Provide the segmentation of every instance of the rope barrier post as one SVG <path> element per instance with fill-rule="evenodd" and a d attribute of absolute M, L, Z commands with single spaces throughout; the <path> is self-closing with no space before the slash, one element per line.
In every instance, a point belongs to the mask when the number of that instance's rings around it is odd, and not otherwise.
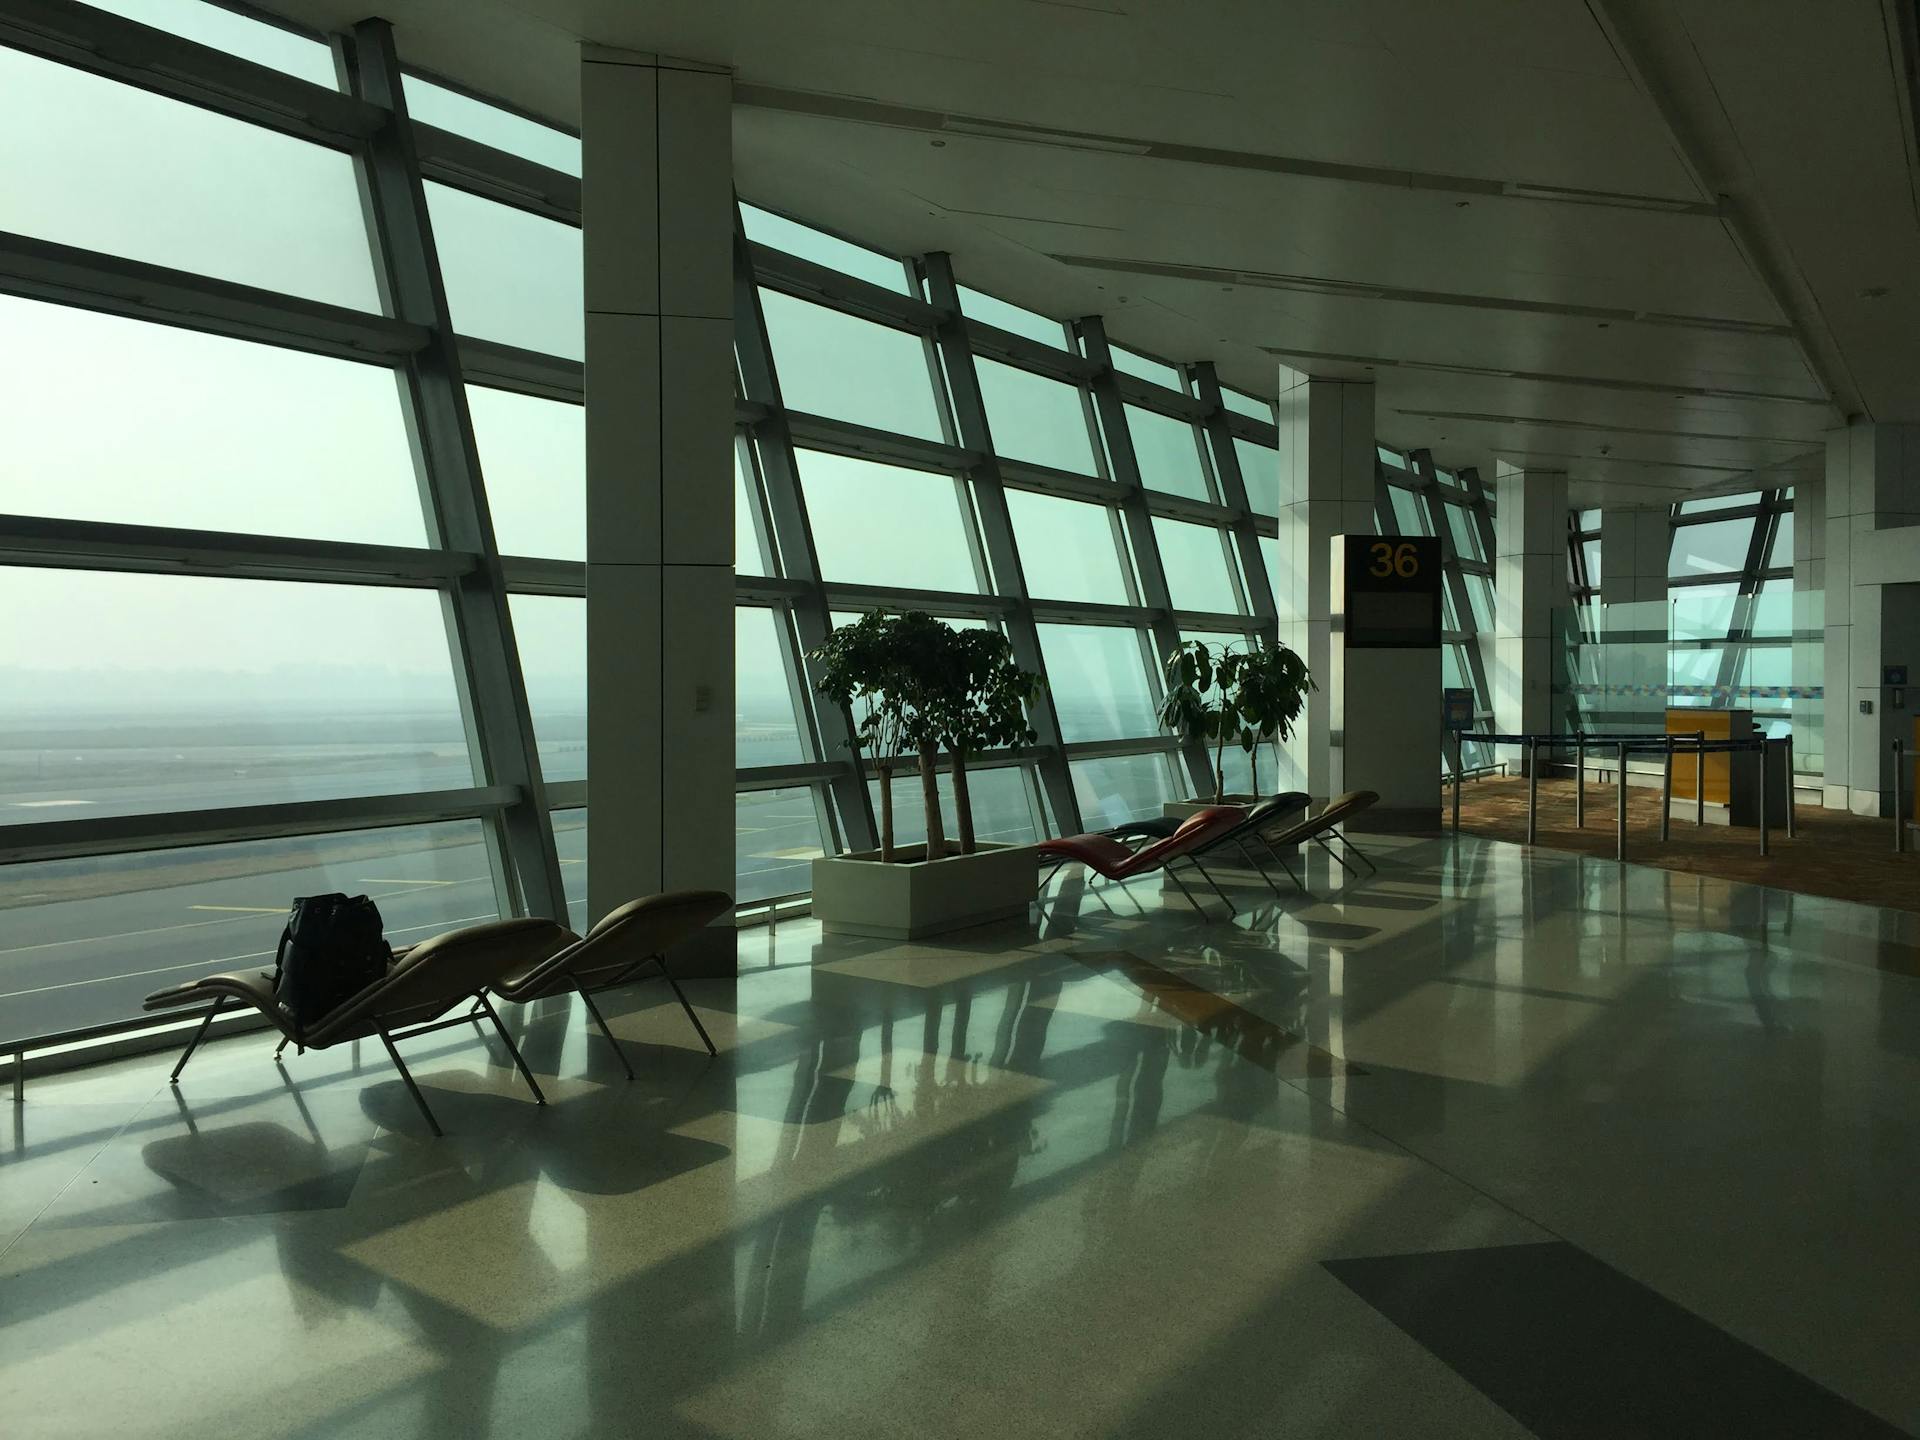
<path fill-rule="evenodd" d="M 1536 843 L 1537 831 L 1538 767 L 1537 745 L 1534 737 L 1528 736 L 1525 741 L 1528 760 L 1529 784 L 1529 810 L 1526 842 L 1530 847 Z"/>
<path fill-rule="evenodd" d="M 1893 790 L 1894 848 L 1895 854 L 1904 853 L 1904 832 L 1905 824 L 1903 815 L 1904 787 L 1902 783 L 1903 761 L 1903 743 L 1897 738 L 1892 741 L 1892 749 L 1894 757 Z"/>
<path fill-rule="evenodd" d="M 1618 798 L 1616 829 L 1616 861 L 1624 862 L 1626 858 L 1627 830 L 1627 743 L 1623 740 L 1618 745 L 1618 774 L 1617 778 Z"/>
<path fill-rule="evenodd" d="M 1660 826 L 1660 838 L 1663 844 L 1670 840 L 1670 834 L 1674 757 L 1674 737 L 1670 733 L 1665 737 L 1663 782 L 1663 795 Z"/>
<path fill-rule="evenodd" d="M 1791 841 L 1795 836 L 1795 775 L 1792 734 L 1790 730 L 1783 740 L 1784 747 L 1786 795 L 1785 835 Z"/>
<path fill-rule="evenodd" d="M 1768 743 L 1764 736 L 1759 741 L 1759 804 L 1758 811 L 1760 854 L 1764 857 L 1769 854 L 1768 833 L 1767 795 L 1769 785 Z"/>
<path fill-rule="evenodd" d="M 1452 828 L 1457 836 L 1460 828 L 1461 791 L 1463 787 L 1464 771 L 1464 734 L 1456 729 L 1454 736 L 1455 766 L 1453 781 L 1452 814 Z"/>
<path fill-rule="evenodd" d="M 1706 738 L 1704 730 L 1693 732 L 1696 743 L 1696 775 L 1695 779 L 1696 799 L 1696 827 L 1704 827 L 1704 747 Z"/>
<path fill-rule="evenodd" d="M 1583 732 L 1575 731 L 1576 759 L 1576 828 L 1584 829 L 1584 803 L 1585 741 Z"/>

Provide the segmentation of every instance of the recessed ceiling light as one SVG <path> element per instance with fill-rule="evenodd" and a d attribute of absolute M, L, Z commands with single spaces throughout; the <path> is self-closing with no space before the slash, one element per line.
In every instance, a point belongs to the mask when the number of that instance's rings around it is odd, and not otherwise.
<path fill-rule="evenodd" d="M 1610 327 L 1610 322 L 1606 322 L 1602 321 L 1597 324 L 1597 329 L 1606 329 Z"/>
<path fill-rule="evenodd" d="M 1470 202 L 1465 200 L 1461 200 L 1454 202 L 1454 208 L 1468 208 Z"/>
<path fill-rule="evenodd" d="M 930 141 L 931 148 L 945 148 L 947 142 L 941 139 L 934 139 Z"/>
<path fill-rule="evenodd" d="M 1861 299 L 1878 299 L 1886 297 L 1890 292 L 1890 287 L 1883 285 L 1877 285 L 1864 288 L 1859 293 Z"/>

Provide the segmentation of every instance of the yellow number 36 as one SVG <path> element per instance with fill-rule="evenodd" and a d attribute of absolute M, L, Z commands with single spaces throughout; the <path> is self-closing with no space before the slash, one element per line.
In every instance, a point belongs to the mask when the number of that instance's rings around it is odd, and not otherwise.
<path fill-rule="evenodd" d="M 1386 541 L 1377 541 L 1371 545 L 1372 564 L 1369 573 L 1376 578 L 1385 578 L 1391 575 L 1410 579 L 1418 573 L 1418 559 L 1415 547 L 1409 543 L 1402 543 L 1396 546 Z"/>

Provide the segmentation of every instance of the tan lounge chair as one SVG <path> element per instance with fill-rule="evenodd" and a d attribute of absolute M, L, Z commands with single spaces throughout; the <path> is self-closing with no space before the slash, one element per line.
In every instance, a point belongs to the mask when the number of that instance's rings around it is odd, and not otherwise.
<path fill-rule="evenodd" d="M 1373 872 L 1379 868 L 1337 828 L 1353 816 L 1377 803 L 1379 796 L 1376 792 L 1362 790 L 1348 792 L 1334 799 L 1316 815 L 1307 816 L 1293 823 L 1256 832 L 1261 840 L 1277 858 L 1281 849 L 1311 842 L 1319 845 L 1349 873 L 1359 873 L 1327 843 L 1329 838 L 1337 840 Z"/>
<path fill-rule="evenodd" d="M 435 1137 L 443 1133 L 397 1049 L 397 1041 L 470 1022 L 469 1014 L 441 1018 L 467 1000 L 476 1002 L 473 1014 L 486 1013 L 539 1105 L 546 1103 L 537 1083 L 485 995 L 487 988 L 506 973 L 527 967 L 570 943 L 572 933 L 549 919 L 517 918 L 484 923 L 436 936 L 401 952 L 385 975 L 310 1024 L 300 1026 L 275 997 L 270 973 L 256 971 L 212 975 L 148 995 L 143 1009 L 153 1012 L 213 1002 L 169 1077 L 174 1085 L 215 1017 L 231 1004 L 252 1005 L 283 1035 L 275 1059 L 289 1042 L 303 1049 L 325 1049 L 346 1041 L 378 1035 Z"/>
<path fill-rule="evenodd" d="M 583 938 L 568 933 L 564 947 L 491 983 L 492 991 L 503 999 L 520 1003 L 576 992 L 631 1078 L 635 1075 L 627 1057 L 592 998 L 594 993 L 633 982 L 651 967 L 667 980 L 711 1057 L 718 1051 L 664 960 L 665 952 L 693 935 L 733 906 L 732 896 L 716 891 L 693 890 L 664 893 L 628 902 L 605 915 Z"/>

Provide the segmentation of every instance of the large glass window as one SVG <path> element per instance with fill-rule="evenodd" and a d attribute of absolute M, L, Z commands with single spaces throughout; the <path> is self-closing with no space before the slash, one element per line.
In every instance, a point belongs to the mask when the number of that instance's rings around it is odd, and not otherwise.
<path fill-rule="evenodd" d="M 1778 515 L 1770 553 L 1765 562 L 1769 568 L 1790 568 L 1794 562 L 1794 512 L 1787 511 Z"/>
<path fill-rule="evenodd" d="M 1466 507 L 1451 503 L 1442 503 L 1441 508 L 1445 515 L 1456 553 L 1462 559 L 1481 562 L 1488 562 L 1479 527 L 1474 517 Z"/>
<path fill-rule="evenodd" d="M 207 0 L 85 0 L 89 5 L 328 88 L 338 88 L 331 47 L 319 41 L 276 25 L 237 14 Z"/>
<path fill-rule="evenodd" d="M 992 360 L 976 358 L 976 370 L 996 452 L 1001 456 L 1082 474 L 1098 473 L 1080 393 L 1076 387 Z"/>
<path fill-rule="evenodd" d="M 1083 759 L 1070 761 L 1070 770 L 1083 825 L 1094 831 L 1138 818 L 1161 815 L 1163 806 L 1177 798 L 1168 756 L 1151 754 Z"/>
<path fill-rule="evenodd" d="M 944 439 L 921 337 L 762 288 L 760 298 L 785 404 L 791 409 L 936 441 Z"/>
<path fill-rule="evenodd" d="M 583 780 L 587 774 L 587 631 L 586 600 L 577 597 L 516 594 L 508 600 L 533 723 L 543 778 L 549 782 Z"/>
<path fill-rule="evenodd" d="M 740 209 L 742 224 L 748 239 L 900 293 L 908 293 L 905 265 L 899 260 L 763 209 L 742 203 Z"/>
<path fill-rule="evenodd" d="M 954 477 L 809 450 L 797 450 L 796 457 L 822 576 L 826 581 L 969 592 L 979 589 L 966 537 L 964 512 Z"/>
<path fill-rule="evenodd" d="M 0 567 L 0 613 L 15 622 L 0 627 L 0 823 L 276 803 L 469 786 L 475 780 L 451 668 L 441 598 L 431 591 L 220 578 Z"/>
<path fill-rule="evenodd" d="M 551 817 L 570 926 L 578 933 L 585 934 L 587 927 L 587 858 L 588 844 L 587 811 L 584 807 L 551 812 Z"/>
<path fill-rule="evenodd" d="M 1023 770 L 1017 767 L 1004 766 L 990 769 L 969 767 L 968 777 L 976 842 L 999 844 L 1032 844 L 1038 840 Z M 922 844 L 926 838 L 925 805 L 917 770 L 905 767 L 896 771 L 892 792 L 896 844 Z M 942 771 L 937 777 L 944 834 L 951 843 L 960 833 L 951 773 Z M 870 780 L 868 787 L 877 822 L 880 804 L 878 780 Z"/>
<path fill-rule="evenodd" d="M 1279 453 L 1276 449 L 1235 437 L 1233 442 L 1250 510 L 1263 515 L 1278 516 L 1280 507 Z"/>
<path fill-rule="evenodd" d="M 746 445 L 737 439 L 734 449 L 736 491 L 734 521 L 736 574 L 765 575 L 771 573 L 763 554 L 755 517 L 759 512 L 758 490 L 749 468 Z"/>
<path fill-rule="evenodd" d="M 402 77 L 408 112 L 415 121 L 456 134 L 575 176 L 581 174 L 581 142 L 576 136 L 412 74 Z"/>
<path fill-rule="evenodd" d="M 1270 424 L 1274 423 L 1275 418 L 1271 402 L 1246 394 L 1231 387 L 1222 386 L 1222 399 L 1226 409 Z"/>
<path fill-rule="evenodd" d="M 811 860 L 823 853 L 823 839 L 813 791 L 803 786 L 738 793 L 735 798 L 736 826 L 736 903 L 743 904 L 811 890 Z"/>
<path fill-rule="evenodd" d="M 6 416 L 0 455 L 0 513 L 397 545 L 422 545 L 427 540 L 418 484 L 394 375 L 385 369 L 30 300 L 0 297 L 0 407 Z"/>
<path fill-rule="evenodd" d="M 1398 534 L 1405 536 L 1419 536 L 1432 534 L 1423 502 L 1415 493 L 1400 486 L 1389 485 L 1388 492 Z"/>
<path fill-rule="evenodd" d="M 479 821 L 460 821 L 254 842 L 173 848 L 130 855 L 66 859 L 0 867 L 0 912 L 6 916 L 5 940 L 0 945 L 0 994 L 6 1002 L 8 1035 L 49 1034 L 138 1016 L 142 997 L 157 989 L 215 971 L 270 968 L 292 898 L 334 892 L 369 895 L 379 906 L 389 942 L 404 946 L 450 929 L 498 918 L 489 862 Z"/>
<path fill-rule="evenodd" d="M 1223 543 L 1223 532 L 1213 526 L 1153 517 L 1152 524 L 1174 609 L 1225 613 L 1245 610 L 1235 588 L 1229 555 Z"/>
<path fill-rule="evenodd" d="M 584 561 L 586 554 L 585 410 L 579 405 L 470 385 L 467 396 L 497 543 L 503 554 Z"/>
<path fill-rule="evenodd" d="M 1029 593 L 1036 598 L 1127 604 L 1131 600 L 1113 527 L 1113 513 L 1108 507 L 1023 491 L 1007 490 L 1006 496 Z"/>
<path fill-rule="evenodd" d="M 426 182 L 425 191 L 449 307 L 456 330 L 465 335 L 575 360 L 584 359 L 584 310 L 581 232 L 572 226 L 435 182 Z"/>
<path fill-rule="evenodd" d="M 1756 521 L 1752 516 L 1733 519 L 1678 526 L 1674 528 L 1668 572 L 1670 577 L 1744 571 Z"/>
<path fill-rule="evenodd" d="M 1185 394 L 1185 385 L 1180 371 L 1173 366 L 1144 356 L 1119 345 L 1110 345 L 1110 351 L 1114 369 Z"/>
<path fill-rule="evenodd" d="M 381 309 L 354 164 L 348 155 L 83 71 L 0 47 L 0 131 L 16 138 L 0 149 L 0 229 L 367 311 Z"/>
<path fill-rule="evenodd" d="M 1155 735 L 1158 729 L 1157 707 L 1149 682 L 1139 632 L 1126 627 L 1059 624 L 1041 624 L 1038 631 L 1052 694 L 1065 743 Z"/>
<path fill-rule="evenodd" d="M 1063 349 L 1068 345 L 1064 323 L 964 286 L 957 286 L 963 313 L 969 317 L 1050 346 Z"/>
<path fill-rule="evenodd" d="M 1209 479 L 1201 461 L 1194 427 L 1186 421 L 1130 405 L 1124 407 L 1142 482 L 1148 488 L 1204 501 L 1213 499 Z"/>
<path fill-rule="evenodd" d="M 768 607 L 736 607 L 735 702 L 736 767 L 751 768 L 796 763 L 805 759 L 781 650 L 779 617 Z"/>

